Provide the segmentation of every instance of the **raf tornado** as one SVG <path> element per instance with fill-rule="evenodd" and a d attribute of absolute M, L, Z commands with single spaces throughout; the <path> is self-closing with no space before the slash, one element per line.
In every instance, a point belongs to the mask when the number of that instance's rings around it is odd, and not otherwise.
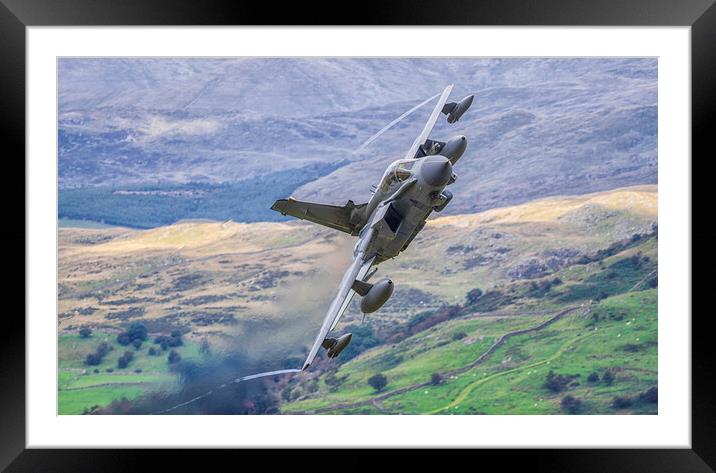
<path fill-rule="evenodd" d="M 357 204 L 349 200 L 343 207 L 298 201 L 292 198 L 277 200 L 270 208 L 281 213 L 329 227 L 358 237 L 353 253 L 353 261 L 341 280 L 335 297 L 331 303 L 321 328 L 301 370 L 310 367 L 321 347 L 326 350 L 328 358 L 336 358 L 350 343 L 353 334 L 347 333 L 336 338 L 328 337 L 356 293 L 361 297 L 360 309 L 364 314 L 378 311 L 393 294 L 394 282 L 386 278 L 373 283 L 369 282 L 380 263 L 397 256 L 408 247 L 417 234 L 422 230 L 429 215 L 443 210 L 454 196 L 446 188 L 457 180 L 454 167 L 466 149 L 467 141 L 464 136 L 456 136 L 444 142 L 429 139 L 429 135 L 441 113 L 447 116 L 448 124 L 456 123 L 472 104 L 473 94 L 457 102 L 446 102 L 454 86 L 450 85 L 444 89 L 424 128 L 405 155 L 388 166 L 368 202 Z"/>

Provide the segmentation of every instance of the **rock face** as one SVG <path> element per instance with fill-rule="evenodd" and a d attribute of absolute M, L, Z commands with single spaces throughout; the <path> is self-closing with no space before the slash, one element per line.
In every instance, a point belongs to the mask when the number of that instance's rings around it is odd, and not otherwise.
<path fill-rule="evenodd" d="M 508 276 L 514 279 L 531 279 L 543 276 L 548 274 L 550 267 L 543 261 L 537 258 L 533 258 L 520 263 L 511 268 L 507 273 Z"/>
<path fill-rule="evenodd" d="M 459 177 L 452 190 L 456 197 L 445 210 L 446 214 L 466 213 L 524 202 L 550 195 L 580 194 L 636 184 L 657 183 L 657 60 L 646 59 L 243 59 L 60 59 L 59 68 L 59 175 L 61 188 L 81 186 L 121 186 L 197 182 L 233 182 L 278 170 L 299 169 L 313 163 L 342 165 L 310 183 L 297 183 L 296 197 L 330 203 L 368 200 L 370 185 L 379 179 L 385 166 L 406 151 L 431 110 L 427 105 L 359 153 L 351 151 L 398 115 L 453 82 L 455 98 L 474 92 L 476 98 L 469 112 L 454 127 L 440 121 L 433 135 L 437 139 L 465 133 L 470 144 L 456 168 Z"/>

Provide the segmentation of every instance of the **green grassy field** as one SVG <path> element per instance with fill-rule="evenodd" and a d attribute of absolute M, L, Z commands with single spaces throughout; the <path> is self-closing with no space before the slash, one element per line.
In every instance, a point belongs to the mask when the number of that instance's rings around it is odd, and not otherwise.
<path fill-rule="evenodd" d="M 560 401 L 567 394 L 583 400 L 585 406 L 580 413 L 599 414 L 615 413 L 610 403 L 615 396 L 629 396 L 644 391 L 657 384 L 656 357 L 656 310 L 655 291 L 649 291 L 606 299 L 593 309 L 593 314 L 603 314 L 617 311 L 625 317 L 620 320 L 605 319 L 592 326 L 588 315 L 587 321 L 580 315 L 573 315 L 555 324 L 549 332 L 513 338 L 493 354 L 491 361 L 437 387 L 392 398 L 384 404 L 389 409 L 400 408 L 401 412 L 437 414 L 457 413 L 512 414 L 552 414 L 561 412 Z M 574 380 L 564 392 L 554 393 L 544 387 L 546 376 L 551 369 L 555 373 L 573 376 Z M 603 382 L 590 383 L 586 380 L 591 373 L 603 374 L 607 370 L 615 370 L 615 380 L 609 385 Z M 638 405 L 638 413 L 653 411 L 651 406 Z M 637 346 L 638 353 L 628 352 L 623 348 L 629 344 Z"/>
<path fill-rule="evenodd" d="M 90 338 L 82 338 L 76 334 L 60 334 L 58 342 L 59 349 L 58 366 L 58 414 L 80 414 L 91 410 L 95 406 L 107 406 L 114 400 L 131 399 L 150 392 L 177 389 L 177 376 L 170 371 L 170 366 L 167 360 L 169 350 L 162 352 L 158 345 L 152 343 L 151 339 L 144 342 L 138 350 L 130 346 L 123 346 L 116 342 L 116 334 L 94 332 Z M 197 360 L 203 356 L 196 344 L 185 341 L 183 345 L 175 348 L 183 360 Z M 101 342 L 107 342 L 111 349 L 103 358 L 101 363 L 95 366 L 86 365 L 85 360 L 88 354 L 93 353 Z M 126 350 L 134 353 L 133 359 L 125 369 L 118 368 L 118 359 Z M 160 356 L 151 356 L 147 353 L 150 347 L 160 350 Z"/>
<path fill-rule="evenodd" d="M 570 266 L 545 279 L 527 283 L 516 281 L 459 308 L 456 317 L 394 343 L 376 347 L 308 382 L 296 383 L 285 396 L 290 401 L 280 406 L 283 413 L 370 413 L 377 409 L 380 413 L 411 414 L 612 414 L 616 413 L 653 414 L 657 412 L 657 403 L 644 400 L 646 391 L 657 386 L 657 358 L 658 296 L 655 281 L 657 250 L 656 238 L 650 237 L 620 247 L 580 264 Z M 368 378 L 379 373 L 388 379 L 387 385 L 378 392 L 368 384 Z M 549 372 L 556 380 L 553 386 L 547 384 Z M 506 335 L 505 340 L 493 347 L 494 342 Z M 437 382 L 431 380 L 436 372 L 439 376 Z"/>
<path fill-rule="evenodd" d="M 542 331 L 511 337 L 478 366 L 458 375 L 446 377 L 441 384 L 424 386 L 379 401 L 384 412 L 410 414 L 548 414 L 563 413 L 559 403 L 567 394 L 580 399 L 582 404 L 579 414 L 603 414 L 620 413 L 612 405 L 613 399 L 620 396 L 634 398 L 632 405 L 622 411 L 633 413 L 656 413 L 656 406 L 636 400 L 639 394 L 657 385 L 657 312 L 656 291 L 651 289 L 607 298 L 594 305 L 589 311 L 575 311 Z M 313 398 L 285 404 L 281 412 L 300 412 L 326 408 L 331 413 L 350 413 L 358 408 L 348 407 L 331 410 L 330 406 L 360 402 L 379 396 L 365 381 L 372 375 L 381 371 L 389 380 L 384 392 L 428 381 L 433 372 L 444 372 L 471 361 L 495 339 L 486 337 L 484 341 L 476 346 L 471 357 L 465 349 L 457 357 L 455 352 L 439 350 L 416 359 L 409 356 L 409 361 L 390 368 L 375 362 L 376 358 L 390 359 L 391 350 L 403 352 L 402 348 L 383 349 L 362 356 L 341 367 L 334 376 L 340 378 L 345 377 L 339 388 L 323 387 Z M 498 318 L 487 318 L 476 325 L 474 333 L 494 333 L 519 327 L 519 322 L 507 326 Z M 561 392 L 552 392 L 543 385 L 550 370 L 573 379 Z M 608 370 L 615 375 L 609 384 L 601 379 Z M 601 381 L 589 382 L 588 376 L 595 372 Z M 434 331 L 443 332 L 447 328 L 438 326 Z"/>

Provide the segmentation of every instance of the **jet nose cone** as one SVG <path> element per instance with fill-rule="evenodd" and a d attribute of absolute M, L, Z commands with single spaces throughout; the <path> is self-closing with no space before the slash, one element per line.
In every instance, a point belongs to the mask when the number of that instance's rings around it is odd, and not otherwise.
<path fill-rule="evenodd" d="M 426 158 L 421 167 L 421 178 L 429 185 L 435 187 L 443 187 L 448 183 L 452 176 L 452 165 L 448 159 L 442 156 L 433 156 Z"/>

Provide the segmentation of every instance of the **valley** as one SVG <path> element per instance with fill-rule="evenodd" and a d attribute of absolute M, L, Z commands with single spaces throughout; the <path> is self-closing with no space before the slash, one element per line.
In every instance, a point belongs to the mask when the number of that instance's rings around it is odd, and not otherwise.
<path fill-rule="evenodd" d="M 390 276 L 396 284 L 394 297 L 379 311 L 363 319 L 354 301 L 336 330 L 354 333 L 353 341 L 338 360 L 320 359 L 309 372 L 290 377 L 252 381 L 260 390 L 228 392 L 225 396 L 241 396 L 242 413 L 538 414 L 543 413 L 656 413 L 653 390 L 657 384 L 657 186 L 641 185 L 576 196 L 557 196 L 475 213 L 434 217 L 402 256 L 381 265 L 378 275 Z M 182 397 L 193 369 L 201 374 L 217 363 L 230 368 L 214 371 L 229 380 L 259 370 L 298 366 L 319 326 L 338 280 L 349 261 L 353 240 L 344 234 L 298 221 L 239 223 L 231 221 L 187 220 L 150 229 L 61 227 L 59 231 L 58 331 L 59 359 L 59 413 L 101 413 L 110 405 L 119 410 L 152 396 Z M 118 337 L 144 326 L 146 338 L 125 344 Z M 104 342 L 108 346 L 98 365 L 87 365 L 87 359 Z M 387 383 L 377 390 L 368 381 L 380 373 Z M 118 367 L 120 354 L 132 352 L 126 367 Z M 92 331 L 86 338 L 81 335 L 82 328 Z"/>

